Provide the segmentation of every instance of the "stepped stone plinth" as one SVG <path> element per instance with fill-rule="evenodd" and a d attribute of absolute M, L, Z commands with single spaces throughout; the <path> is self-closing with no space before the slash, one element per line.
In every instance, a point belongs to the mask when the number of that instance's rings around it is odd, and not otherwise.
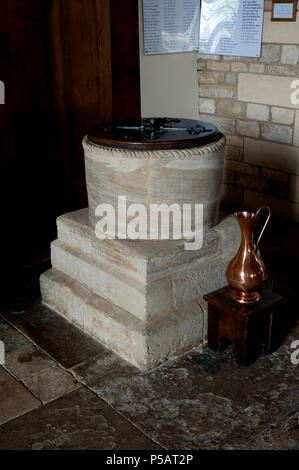
<path fill-rule="evenodd" d="M 58 238 L 51 245 L 52 269 L 41 275 L 40 282 L 43 302 L 93 337 L 140 369 L 149 369 L 192 349 L 207 339 L 207 306 L 202 296 L 226 285 L 225 270 L 240 244 L 240 230 L 233 216 L 219 217 L 219 210 L 223 170 L 225 138 L 212 124 L 197 121 L 160 118 L 105 124 L 94 129 L 83 141 L 89 207 L 57 218 Z M 200 205 L 203 209 L 203 243 L 200 249 L 186 249 L 186 239 L 190 233 L 198 233 L 197 218 L 193 209 L 189 223 L 189 232 L 179 231 L 179 236 L 174 237 L 174 220 L 160 219 L 160 229 L 170 226 L 169 239 L 163 240 L 164 235 L 157 231 L 155 240 L 151 240 L 152 221 L 148 216 L 153 205 L 163 205 L 169 208 L 173 203 L 180 207 Z M 143 220 L 146 228 L 139 240 L 130 240 L 126 228 L 132 217 L 127 213 L 121 219 L 118 201 L 120 196 L 125 197 L 129 205 L 138 203 L 144 210 Z M 99 239 L 97 231 L 99 216 L 97 209 L 102 203 L 112 207 L 109 217 L 116 222 L 116 232 L 109 231 L 113 224 L 107 224 L 107 234 L 114 239 Z"/>
<path fill-rule="evenodd" d="M 57 219 L 58 239 L 53 242 L 51 248 L 52 269 L 41 275 L 40 283 L 43 302 L 109 348 L 133 364 L 142 369 L 148 369 L 189 350 L 205 341 L 207 332 L 207 308 L 202 296 L 208 292 L 222 287 L 226 284 L 225 271 L 228 263 L 235 253 L 240 241 L 239 229 L 233 216 L 227 216 L 204 236 L 204 243 L 201 250 L 185 251 L 183 240 L 171 241 L 97 240 L 94 229 L 89 223 L 88 210 L 84 209 L 61 216 Z"/>

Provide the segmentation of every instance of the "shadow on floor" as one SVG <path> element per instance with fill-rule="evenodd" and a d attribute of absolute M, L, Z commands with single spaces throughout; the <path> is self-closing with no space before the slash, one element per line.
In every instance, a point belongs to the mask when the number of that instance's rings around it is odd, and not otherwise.
<path fill-rule="evenodd" d="M 284 224 L 274 221 L 271 229 L 266 232 L 261 249 L 262 257 L 270 273 L 274 291 L 287 297 L 288 303 L 285 310 L 286 321 L 282 335 L 283 344 L 272 355 L 262 355 L 251 367 L 239 367 L 233 359 L 233 347 L 229 347 L 221 353 L 212 352 L 205 346 L 196 349 L 151 371 L 140 371 L 121 359 L 42 304 L 39 297 L 38 278 L 40 273 L 49 267 L 49 262 L 20 271 L 13 290 L 7 293 L 7 300 L 1 311 L 0 338 L 6 344 L 6 363 L 0 370 L 0 385 L 3 398 L 0 404 L 0 449 L 225 449 L 298 449 L 298 365 L 291 363 L 292 342 L 299 339 L 299 324 L 295 322 L 298 312 L 297 284 L 298 280 L 298 251 L 299 227 L 291 223 Z"/>

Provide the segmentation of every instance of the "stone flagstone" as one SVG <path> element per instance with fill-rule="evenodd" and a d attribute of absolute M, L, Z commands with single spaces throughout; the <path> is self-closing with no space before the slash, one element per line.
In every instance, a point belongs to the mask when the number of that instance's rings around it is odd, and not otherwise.
<path fill-rule="evenodd" d="M 85 388 L 75 391 L 1 426 L 0 439 L 0 450 L 109 450 L 113 451 L 122 450 L 158 450 L 162 448 L 146 436 L 125 419 L 113 410 L 93 393 Z"/>
<path fill-rule="evenodd" d="M 30 393 L 27 389 L 0 366 L 0 424 L 4 423 L 17 417 L 41 405 L 40 401 Z M 1 428 L 0 435 L 3 435 Z M 4 435 L 2 439 L 5 439 Z"/>

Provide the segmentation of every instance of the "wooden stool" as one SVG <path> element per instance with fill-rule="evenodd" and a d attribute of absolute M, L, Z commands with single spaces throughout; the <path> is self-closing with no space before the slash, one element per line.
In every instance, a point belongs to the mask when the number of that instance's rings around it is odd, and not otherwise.
<path fill-rule="evenodd" d="M 277 342 L 276 333 L 278 329 L 276 318 L 279 318 L 279 307 L 286 299 L 268 290 L 263 291 L 261 301 L 250 304 L 241 304 L 231 299 L 229 286 L 227 286 L 202 297 L 208 302 L 208 344 L 211 349 L 215 351 L 224 349 L 228 342 L 232 342 L 235 346 L 234 354 L 236 359 L 239 364 L 249 364 L 255 361 L 259 357 L 261 353 L 272 352 L 278 346 Z"/>

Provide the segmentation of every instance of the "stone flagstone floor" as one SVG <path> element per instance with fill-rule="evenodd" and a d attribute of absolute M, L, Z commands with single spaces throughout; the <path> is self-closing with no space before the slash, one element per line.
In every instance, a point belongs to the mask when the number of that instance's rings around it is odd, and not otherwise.
<path fill-rule="evenodd" d="M 214 353 L 205 346 L 150 371 L 140 371 L 119 358 L 42 304 L 39 296 L 38 275 L 49 266 L 45 263 L 24 271 L 16 281 L 16 285 L 0 312 L 0 340 L 4 341 L 6 349 L 6 363 L 0 369 L 0 449 L 103 449 L 107 450 L 210 449 L 299 449 L 298 372 L 299 365 L 293 365 L 290 360 L 292 340 L 299 340 L 299 323 L 294 325 L 280 348 L 274 354 L 261 356 L 256 363 L 248 367 L 240 367 L 234 361 L 231 347 L 221 353 Z M 299 234 L 299 227 L 290 223 L 282 228 L 278 221 L 268 233 L 262 248 L 263 258 L 272 273 L 274 290 L 288 298 L 286 313 L 295 317 L 298 311 L 296 291 L 299 271 L 297 242 Z"/>

